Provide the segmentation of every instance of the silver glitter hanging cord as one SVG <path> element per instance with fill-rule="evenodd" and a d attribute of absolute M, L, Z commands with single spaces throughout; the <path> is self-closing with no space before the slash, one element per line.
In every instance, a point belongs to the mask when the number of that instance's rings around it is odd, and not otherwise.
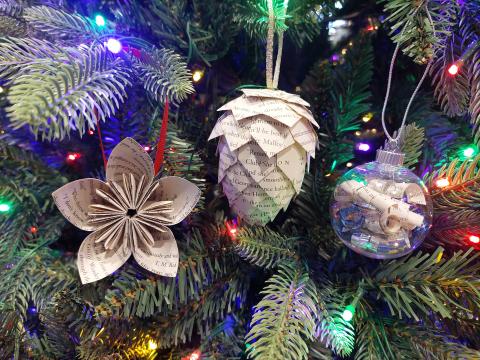
<path fill-rule="evenodd" d="M 273 70 L 273 50 L 274 46 L 275 24 L 275 13 L 273 5 L 273 0 L 267 0 L 268 7 L 268 11 L 269 15 L 267 35 L 266 58 L 266 82 L 267 88 L 271 89 L 275 89 L 278 87 L 279 77 L 283 47 L 284 30 L 280 29 L 278 31 L 278 43 L 277 56 L 275 66 L 275 70 Z M 284 0 L 283 11 L 283 15 L 285 18 L 286 14 L 289 0 Z"/>
<path fill-rule="evenodd" d="M 398 42 L 393 54 L 392 59 L 390 64 L 386 94 L 381 116 L 382 126 L 385 134 L 389 141 L 393 143 L 397 143 L 401 136 L 404 130 L 408 114 L 413 101 L 416 96 L 432 65 L 433 61 L 433 56 L 429 61 L 421 79 L 420 80 L 411 97 L 406 108 L 402 123 L 397 134 L 395 138 L 390 135 L 386 127 L 385 116 L 386 109 L 388 102 L 390 94 L 393 72 L 393 70 L 400 46 L 400 42 Z M 428 1 L 425 5 L 425 10 L 432 27 L 434 35 L 436 34 L 434 23 L 430 13 L 428 9 Z M 409 22 L 407 22 L 402 30 L 401 35 L 402 35 L 406 28 Z M 420 7 L 415 10 L 413 17 L 419 11 Z"/>

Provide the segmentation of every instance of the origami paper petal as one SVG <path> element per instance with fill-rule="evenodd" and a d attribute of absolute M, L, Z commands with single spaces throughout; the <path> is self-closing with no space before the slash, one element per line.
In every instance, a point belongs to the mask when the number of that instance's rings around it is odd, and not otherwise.
<path fill-rule="evenodd" d="M 244 97 L 244 96 L 235 99 L 229 102 L 216 111 L 226 111 L 227 114 L 232 114 L 236 120 L 240 120 L 248 118 L 262 113 L 256 105 L 256 99 L 252 98 Z"/>
<path fill-rule="evenodd" d="M 218 151 L 220 158 L 219 162 L 218 177 L 218 182 L 221 182 L 225 176 L 226 170 L 236 163 L 238 159 L 237 158 L 236 152 L 231 152 L 225 140 L 222 138 L 219 142 L 218 147 Z"/>
<path fill-rule="evenodd" d="M 292 198 L 295 192 L 291 183 L 279 168 L 273 171 L 267 176 L 258 183 L 258 184 L 270 197 L 274 202 L 280 205 L 283 205 L 286 197 L 290 199 Z"/>
<path fill-rule="evenodd" d="M 309 120 L 302 119 L 294 125 L 291 129 L 291 133 L 296 142 L 297 142 L 304 148 L 307 153 L 315 153 L 315 149 L 317 141 L 316 133 L 312 126 L 308 121 Z"/>
<path fill-rule="evenodd" d="M 234 201 L 234 208 L 240 217 L 247 218 L 257 225 L 264 225 L 272 219 L 272 212 L 276 215 L 280 209 L 276 210 L 275 202 L 271 199 L 259 185 L 251 185 L 238 196 Z"/>
<path fill-rule="evenodd" d="M 82 242 L 78 254 L 77 264 L 82 284 L 85 284 L 97 281 L 111 274 L 123 265 L 127 261 L 131 254 L 131 252 L 127 246 L 119 246 L 113 250 L 106 250 L 103 242 L 96 242 L 98 234 L 94 231 Z"/>
<path fill-rule="evenodd" d="M 169 177 L 164 177 L 159 180 L 159 185 L 150 198 L 155 201 L 173 201 L 172 210 L 170 217 L 171 222 L 165 225 L 175 225 L 182 221 L 193 209 L 199 200 L 201 193 L 199 188 L 188 180 L 174 176 L 167 176 Z"/>
<path fill-rule="evenodd" d="M 242 147 L 238 152 L 238 158 L 239 162 L 230 169 L 234 170 L 236 166 L 240 166 L 246 169 L 248 173 L 256 182 L 260 181 L 272 171 L 275 169 L 276 163 L 276 156 L 268 157 L 264 152 L 259 145 L 253 142 Z"/>
<path fill-rule="evenodd" d="M 100 225 L 91 223 L 90 224 L 88 215 L 90 204 L 98 204 L 103 202 L 102 198 L 96 193 L 97 189 L 108 191 L 108 185 L 97 179 L 87 178 L 74 181 L 67 184 L 56 190 L 52 195 L 56 205 L 64 217 L 71 223 L 82 230 L 91 231 L 95 230 Z"/>
<path fill-rule="evenodd" d="M 131 138 L 126 138 L 113 149 L 108 160 L 106 172 L 107 181 L 113 181 L 120 184 L 123 183 L 123 174 L 133 174 L 138 181 L 144 175 L 148 183 L 153 179 L 154 175 L 153 163 L 149 155 L 145 151 L 141 145 Z"/>
<path fill-rule="evenodd" d="M 306 154 L 302 147 L 298 144 L 296 144 L 284 150 L 277 155 L 277 165 L 290 180 L 292 183 L 296 193 L 299 193 L 303 182 L 305 172 L 306 160 Z"/>
<path fill-rule="evenodd" d="M 295 104 L 289 103 L 288 106 L 300 115 L 301 115 L 308 120 L 315 126 L 318 128 L 319 126 L 317 122 L 315 120 L 312 113 L 307 109 L 303 106 Z"/>
<path fill-rule="evenodd" d="M 165 227 L 165 232 L 155 231 L 151 233 L 154 239 L 155 239 L 153 245 L 146 242 L 141 243 L 139 246 L 134 248 L 133 255 L 138 264 L 150 272 L 163 276 L 171 277 L 175 277 L 178 269 L 179 255 L 177 244 L 173 234 L 170 229 Z"/>
<path fill-rule="evenodd" d="M 221 124 L 224 118 L 230 114 L 229 112 L 225 112 L 217 121 L 208 139 L 208 141 L 217 137 L 223 135 L 223 132 Z"/>
<path fill-rule="evenodd" d="M 254 120 L 250 126 L 251 135 L 268 157 L 272 157 L 295 142 L 290 132 L 290 128 L 289 127 L 266 116 L 260 115 L 254 118 Z"/>
<path fill-rule="evenodd" d="M 244 122 L 242 123 L 237 122 L 232 115 L 225 117 L 220 124 L 222 130 L 229 147 L 232 152 L 250 141 L 252 137 L 251 136 L 249 128 L 249 123 Z"/>

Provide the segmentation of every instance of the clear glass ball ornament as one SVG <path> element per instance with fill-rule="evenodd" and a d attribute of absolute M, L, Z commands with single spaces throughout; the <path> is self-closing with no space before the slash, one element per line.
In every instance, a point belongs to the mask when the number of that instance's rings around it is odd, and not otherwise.
<path fill-rule="evenodd" d="M 404 256 L 418 247 L 424 240 L 431 226 L 432 220 L 432 203 L 427 189 L 421 179 L 408 169 L 402 166 L 404 155 L 380 149 L 377 153 L 377 160 L 356 167 L 346 173 L 338 180 L 330 202 L 331 223 L 336 233 L 347 246 L 356 252 L 371 258 L 382 259 L 389 259 Z"/>

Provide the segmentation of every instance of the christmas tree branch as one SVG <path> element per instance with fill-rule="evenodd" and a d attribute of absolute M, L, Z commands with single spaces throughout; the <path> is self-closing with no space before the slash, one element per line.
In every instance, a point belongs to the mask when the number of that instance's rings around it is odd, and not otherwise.
<path fill-rule="evenodd" d="M 368 100 L 371 96 L 371 92 L 369 88 L 373 72 L 373 46 L 372 48 L 370 37 L 363 35 L 354 38 L 354 44 L 345 55 L 344 63 L 333 72 L 334 85 L 331 94 L 333 98 L 333 103 L 337 105 L 333 110 L 333 115 L 335 126 L 335 132 L 336 136 L 342 136 L 343 133 L 358 130 L 360 127 L 360 115 L 369 110 L 370 106 Z"/>
<path fill-rule="evenodd" d="M 3 204 L 9 207 L 8 211 L 0 217 L 0 231 L 2 235 L 0 239 L 0 266 L 4 266 L 10 263 L 20 250 L 30 247 L 45 240 L 55 241 L 61 228 L 65 223 L 64 219 L 53 213 L 53 202 L 51 198 L 51 192 L 66 182 L 66 178 L 60 176 L 58 172 L 48 167 L 32 153 L 12 146 L 0 141 L 0 160 L 2 164 L 2 171 L 0 175 L 0 197 Z"/>
<path fill-rule="evenodd" d="M 4 280 L 0 286 L 0 348 L 6 354 L 14 352 L 14 347 L 26 334 L 25 323 L 27 319 L 30 303 L 34 306 L 36 312 L 42 312 L 47 306 L 55 293 L 71 285 L 77 281 L 72 265 L 64 263 L 52 255 L 50 251 L 42 246 L 30 247 L 19 252 L 17 258 L 18 262 L 4 272 Z"/>
<path fill-rule="evenodd" d="M 176 278 L 153 278 L 139 279 L 134 268 L 121 273 L 112 284 L 111 289 L 107 291 L 104 301 L 96 307 L 96 312 L 102 316 L 113 316 L 127 319 L 132 316 L 147 317 L 171 311 L 200 298 L 203 292 L 219 279 L 230 273 L 233 260 L 231 256 L 221 257 L 211 257 L 205 247 L 203 239 L 198 230 L 194 230 L 188 238 L 189 245 L 186 252 L 181 252 L 178 274 Z"/>
<path fill-rule="evenodd" d="M 355 334 L 353 324 L 343 319 L 342 315 L 345 308 L 348 304 L 347 301 L 351 300 L 355 294 L 356 289 L 351 288 L 347 290 L 340 291 L 335 288 L 335 284 L 327 280 L 323 279 L 317 287 L 318 297 L 317 296 L 318 309 L 316 317 L 317 327 L 315 334 L 316 342 L 326 346 L 332 350 L 337 354 L 341 356 L 348 356 L 352 353 L 355 343 Z"/>
<path fill-rule="evenodd" d="M 313 339 L 315 328 L 315 317 L 316 309 L 315 300 L 317 296 L 315 288 L 308 275 L 299 265 L 282 265 L 274 276 L 267 281 L 267 285 L 261 293 L 265 296 L 255 307 L 255 312 L 252 319 L 250 332 L 246 335 L 246 342 L 252 345 L 248 351 L 249 358 L 260 359 L 272 359 L 281 354 L 284 359 L 307 359 L 308 351 L 306 340 Z"/>
<path fill-rule="evenodd" d="M 471 249 L 465 252 L 458 252 L 448 259 L 442 259 L 443 248 L 439 248 L 433 254 L 426 254 L 418 253 L 407 258 L 389 261 L 381 265 L 372 276 L 366 276 L 367 290 L 379 292 L 377 296 L 387 303 L 392 315 L 401 317 L 413 318 L 418 321 L 421 313 L 428 314 L 432 311 L 445 318 L 452 318 L 454 309 L 461 309 L 472 312 L 479 308 L 480 283 L 477 277 L 480 265 L 476 260 L 477 254 L 471 255 Z"/>
<path fill-rule="evenodd" d="M 254 264 L 268 269 L 276 267 L 283 262 L 288 261 L 294 261 L 299 260 L 295 250 L 295 244 L 298 239 L 293 238 L 282 235 L 268 228 L 256 227 L 243 227 L 238 234 L 236 239 L 237 243 L 235 247 L 240 256 L 244 258 L 248 261 Z"/>
<path fill-rule="evenodd" d="M 65 39 L 70 39 L 78 41 L 78 39 L 91 40 L 96 39 L 112 30 L 107 27 L 103 27 L 97 26 L 93 20 L 77 13 L 72 14 L 61 10 L 46 6 L 33 6 L 25 8 L 24 13 L 24 19 L 37 30 L 49 36 L 56 36 Z"/>
<path fill-rule="evenodd" d="M 443 213 L 449 214 L 455 219 L 459 220 L 463 217 L 468 216 L 472 216 L 473 213 L 477 213 L 477 204 L 480 198 L 480 174 L 478 170 L 478 164 L 480 160 L 480 155 L 472 159 L 468 159 L 462 162 L 457 158 L 453 160 L 450 164 L 445 164 L 438 170 L 430 174 L 426 177 L 426 181 L 432 193 L 432 198 L 436 214 Z M 448 186 L 438 188 L 436 184 L 437 179 L 444 179 L 448 180 Z"/>
<path fill-rule="evenodd" d="M 392 23 L 391 32 L 392 38 L 394 42 L 400 44 L 401 48 L 405 54 L 413 58 L 415 62 L 422 64 L 426 64 L 434 55 L 438 51 L 443 49 L 446 39 L 450 34 L 455 23 L 458 10 L 458 3 L 445 0 L 436 0 L 412 2 L 407 0 L 383 0 L 379 2 L 385 2 L 385 11 L 390 14 L 387 19 Z M 427 13 L 427 7 L 434 22 L 435 29 L 433 28 Z"/>
<path fill-rule="evenodd" d="M 412 167 L 419 162 L 419 159 L 422 153 L 423 144 L 425 139 L 425 131 L 423 127 L 418 127 L 415 123 L 411 123 L 406 126 L 402 132 L 400 141 L 400 149 L 405 155 L 405 157 L 403 166 L 411 168 Z"/>
<path fill-rule="evenodd" d="M 191 80 L 191 74 L 180 56 L 171 50 L 154 48 L 149 51 L 142 51 L 139 59 L 132 57 L 133 63 L 137 70 L 146 90 L 158 101 L 164 103 L 167 98 L 175 104 L 181 102 L 186 99 L 188 95 L 194 92 Z"/>
<path fill-rule="evenodd" d="M 207 185 L 204 176 L 205 168 L 203 160 L 200 157 L 199 153 L 195 151 L 195 145 L 190 141 L 182 137 L 180 129 L 173 123 L 169 123 L 165 148 L 164 159 L 164 172 L 170 176 L 177 176 L 182 177 L 192 182 L 201 189 L 202 195 L 195 209 L 201 210 L 204 206 L 204 196 L 207 192 Z M 150 138 L 154 141 L 158 140 L 159 133 L 160 119 L 158 116 L 157 119 L 150 129 Z"/>
<path fill-rule="evenodd" d="M 14 128 L 19 128 L 25 125 L 29 126 L 35 134 L 41 133 L 43 138 L 50 139 L 63 138 L 73 130 L 78 130 L 81 134 L 85 132 L 87 128 L 95 128 L 97 110 L 99 119 L 103 121 L 115 112 L 126 95 L 125 87 L 130 84 L 130 73 L 120 58 L 111 58 L 106 48 L 100 46 L 79 54 L 70 63 L 52 62 L 50 64 L 32 65 L 30 71 L 16 78 L 12 84 L 9 94 L 9 99 L 12 104 L 7 110 Z"/>

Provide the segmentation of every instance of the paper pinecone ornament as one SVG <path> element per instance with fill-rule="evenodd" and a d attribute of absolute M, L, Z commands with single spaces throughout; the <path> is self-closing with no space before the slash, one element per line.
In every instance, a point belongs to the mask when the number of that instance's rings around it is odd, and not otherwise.
<path fill-rule="evenodd" d="M 232 209 L 248 223 L 263 225 L 274 219 L 281 209 L 286 209 L 294 195 L 299 193 L 302 185 L 306 165 L 315 154 L 317 136 L 312 124 L 319 127 L 308 108 L 309 104 L 296 95 L 277 90 L 265 89 L 242 89 L 243 95 L 221 107 L 218 111 L 225 111 L 216 124 L 209 139 L 221 137 L 218 147 L 219 161 L 218 180 L 221 184 Z"/>
<path fill-rule="evenodd" d="M 141 146 L 131 138 L 126 138 L 114 148 L 109 158 L 106 171 L 107 182 L 92 178 L 76 180 L 63 186 L 52 194 L 58 208 L 68 221 L 80 229 L 93 232 L 82 242 L 79 250 L 77 263 L 82 284 L 98 281 L 120 268 L 132 254 L 140 266 L 161 276 L 175 277 L 177 272 L 179 255 L 176 241 L 171 230 L 167 227 L 181 222 L 192 210 L 200 197 L 200 190 L 192 183 L 184 179 L 173 176 L 155 179 L 153 163 L 149 156 Z"/>

